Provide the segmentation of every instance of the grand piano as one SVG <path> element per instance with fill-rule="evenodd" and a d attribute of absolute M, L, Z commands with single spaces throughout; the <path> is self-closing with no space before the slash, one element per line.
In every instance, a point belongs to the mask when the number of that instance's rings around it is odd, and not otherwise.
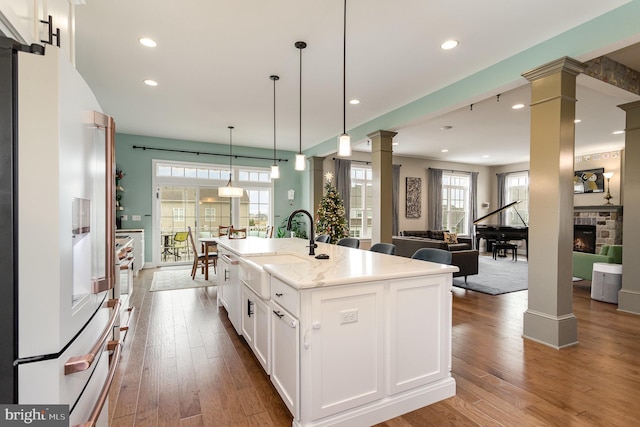
<path fill-rule="evenodd" d="M 510 226 L 487 224 L 477 224 L 480 222 L 520 203 L 518 200 L 501 207 L 480 218 L 473 221 L 475 228 L 475 238 L 476 248 L 479 248 L 480 239 L 487 239 L 487 250 L 491 251 L 491 245 L 493 241 L 525 240 L 526 250 L 525 255 L 528 255 L 528 226 L 520 214 L 516 211 L 518 216 L 522 222 L 524 226 Z"/>

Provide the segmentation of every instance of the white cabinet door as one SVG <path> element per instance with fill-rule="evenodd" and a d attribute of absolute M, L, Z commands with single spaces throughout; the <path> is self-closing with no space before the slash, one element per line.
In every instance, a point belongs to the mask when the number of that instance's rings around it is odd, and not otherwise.
<path fill-rule="evenodd" d="M 311 317 L 305 317 L 310 323 L 303 326 L 310 331 L 305 333 L 304 359 L 309 368 L 304 367 L 304 372 L 310 372 L 310 378 L 303 375 L 303 394 L 305 402 L 304 412 L 309 411 L 313 420 L 341 412 L 382 398 L 385 392 L 384 381 L 384 283 L 373 283 L 350 286 L 313 290 L 311 294 Z M 303 311 L 308 307 L 303 306 Z"/>
<path fill-rule="evenodd" d="M 242 316 L 242 335 L 253 351 L 258 360 L 267 374 L 270 374 L 270 351 L 271 313 L 268 304 L 260 298 L 246 284 L 242 284 L 241 302 Z"/>
<path fill-rule="evenodd" d="M 443 336 L 443 331 L 448 330 L 447 324 L 451 324 L 450 312 L 451 302 L 450 286 L 446 284 L 447 278 L 443 275 L 416 279 L 397 280 L 390 288 L 389 293 L 388 313 L 389 325 L 388 339 L 394 341 L 395 345 L 390 346 L 389 371 L 389 394 L 395 394 L 445 378 L 449 375 L 450 333 L 448 338 Z M 430 301 L 429 309 L 425 309 L 423 301 Z"/>
<path fill-rule="evenodd" d="M 271 349 L 271 325 L 272 315 L 268 304 L 261 299 L 256 297 L 254 301 L 254 314 L 255 324 L 254 345 L 253 349 L 256 356 L 267 374 L 271 373 L 270 359 Z"/>
<path fill-rule="evenodd" d="M 42 2 L 31 0 L 0 0 L 0 12 L 5 18 L 0 20 L 0 28 L 4 27 L 3 31 L 7 37 L 13 38 L 23 43 L 29 44 L 36 43 L 41 44 L 38 32 L 40 27 L 39 20 L 42 13 Z"/>
<path fill-rule="evenodd" d="M 296 420 L 299 418 L 299 392 L 300 388 L 299 365 L 299 325 L 298 321 L 277 304 L 272 301 L 270 305 L 272 320 L 272 363 L 271 380 L 286 405 Z"/>
<path fill-rule="evenodd" d="M 218 280 L 217 297 L 217 302 L 219 307 L 223 306 L 228 309 L 228 303 L 225 297 L 226 290 L 227 286 L 230 276 L 230 264 L 227 259 L 221 254 L 218 260 L 218 272 L 217 276 Z"/>
<path fill-rule="evenodd" d="M 242 325 L 242 335 L 251 348 L 254 348 L 255 315 L 255 298 L 253 293 L 247 286 L 243 284 L 242 287 L 241 299 L 242 317 L 241 323 Z"/>

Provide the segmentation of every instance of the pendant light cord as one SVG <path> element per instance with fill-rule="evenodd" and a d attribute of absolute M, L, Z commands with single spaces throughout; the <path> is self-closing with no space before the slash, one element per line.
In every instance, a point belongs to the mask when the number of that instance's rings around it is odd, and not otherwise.
<path fill-rule="evenodd" d="M 344 0 L 344 11 L 343 34 L 343 133 L 346 134 L 346 20 L 347 4 L 347 0 Z"/>
<path fill-rule="evenodd" d="M 299 62 L 299 153 L 302 153 L 301 149 L 302 135 L 302 51 L 303 47 L 299 48 L 300 53 Z"/>
<path fill-rule="evenodd" d="M 228 126 L 230 134 L 229 140 L 230 150 L 229 161 L 230 159 L 230 169 L 229 174 L 230 172 L 229 181 L 229 185 L 231 185 L 232 179 L 232 160 L 233 156 L 232 151 L 232 130 L 235 128 L 232 126 Z"/>
<path fill-rule="evenodd" d="M 273 121 L 274 125 L 273 134 L 273 149 L 274 167 L 277 163 L 276 162 L 276 81 L 279 80 L 279 76 L 275 75 L 271 75 L 270 78 L 273 82 Z"/>

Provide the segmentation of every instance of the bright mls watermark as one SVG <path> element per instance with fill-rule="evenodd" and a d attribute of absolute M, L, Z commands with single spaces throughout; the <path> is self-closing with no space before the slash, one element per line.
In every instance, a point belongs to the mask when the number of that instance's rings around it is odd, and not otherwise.
<path fill-rule="evenodd" d="M 69 405 L 44 405 L 13 404 L 9 405 L 0 405 L 0 427 L 18 426 L 65 427 L 69 427 Z"/>

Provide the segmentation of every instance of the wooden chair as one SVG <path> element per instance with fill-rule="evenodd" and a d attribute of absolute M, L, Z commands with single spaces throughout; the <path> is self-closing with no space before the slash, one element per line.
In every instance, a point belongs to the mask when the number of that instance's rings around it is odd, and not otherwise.
<path fill-rule="evenodd" d="M 274 227 L 272 226 L 267 226 L 265 237 L 266 238 L 272 238 L 273 236 Z"/>
<path fill-rule="evenodd" d="M 208 268 L 207 259 L 210 261 L 214 268 L 214 272 L 217 272 L 216 268 L 217 266 L 217 252 L 209 252 L 209 254 L 202 252 L 198 252 L 195 243 L 192 232 L 190 227 L 186 227 L 188 228 L 188 238 L 192 249 L 194 253 L 194 261 L 191 272 L 192 280 L 194 280 L 198 268 L 201 268 L 205 276 L 205 280 L 208 280 Z"/>
<path fill-rule="evenodd" d="M 229 239 L 245 239 L 247 236 L 247 229 L 245 228 L 230 228 L 229 231 Z"/>
<path fill-rule="evenodd" d="M 219 226 L 218 229 L 219 230 L 218 233 L 219 236 L 224 236 L 229 234 L 229 229 L 233 227 L 234 226 Z"/>

